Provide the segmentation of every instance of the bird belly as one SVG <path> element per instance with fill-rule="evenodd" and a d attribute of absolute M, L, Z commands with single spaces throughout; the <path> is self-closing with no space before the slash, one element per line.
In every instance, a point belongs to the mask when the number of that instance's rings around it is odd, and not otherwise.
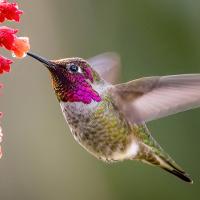
<path fill-rule="evenodd" d="M 137 141 L 133 136 L 131 141 L 131 138 L 129 142 L 125 145 L 119 140 L 118 142 L 116 141 L 113 143 L 110 139 L 106 138 L 103 139 L 103 141 L 100 139 L 91 137 L 87 138 L 86 139 L 85 135 L 89 135 L 84 133 L 80 134 L 74 133 L 74 129 L 71 129 L 72 132 L 76 141 L 84 148 L 90 153 L 97 158 L 101 160 L 109 162 L 116 161 L 120 161 L 128 159 L 134 159 L 138 153 L 139 149 L 139 145 Z"/>
<path fill-rule="evenodd" d="M 88 118 L 86 124 L 81 123 L 79 117 L 79 123 L 75 125 L 74 123 L 68 123 L 71 131 L 76 141 L 90 153 L 99 159 L 110 162 L 113 161 L 119 161 L 127 159 L 133 159 L 137 155 L 139 148 L 138 142 L 137 141 L 133 134 L 129 134 L 126 129 L 126 127 L 121 126 L 118 124 L 111 121 L 106 122 L 106 119 L 104 122 L 106 123 L 99 122 L 104 119 L 102 117 L 101 120 L 94 119 L 96 120 Z"/>
<path fill-rule="evenodd" d="M 65 104 L 62 108 L 64 116 L 67 122 L 76 141 L 89 152 L 93 155 L 99 159 L 106 161 L 117 161 L 131 158 L 135 157 L 138 151 L 138 144 L 132 129 L 129 124 L 119 112 L 112 107 L 109 102 L 103 102 L 96 107 L 95 106 L 94 112 L 92 111 L 88 112 L 89 109 L 86 110 L 86 106 L 80 111 L 80 105 L 78 111 L 76 107 L 69 106 Z"/>

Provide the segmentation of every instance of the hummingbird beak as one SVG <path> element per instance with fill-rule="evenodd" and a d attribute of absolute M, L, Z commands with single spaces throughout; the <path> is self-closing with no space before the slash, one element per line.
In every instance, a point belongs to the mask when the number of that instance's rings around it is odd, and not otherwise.
<path fill-rule="evenodd" d="M 55 64 L 53 62 L 46 59 L 33 53 L 29 52 L 28 51 L 27 55 L 37 60 L 43 64 L 49 69 L 55 69 Z"/>

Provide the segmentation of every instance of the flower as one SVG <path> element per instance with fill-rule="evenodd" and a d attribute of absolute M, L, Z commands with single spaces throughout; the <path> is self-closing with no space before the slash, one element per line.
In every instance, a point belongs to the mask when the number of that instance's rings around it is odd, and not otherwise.
<path fill-rule="evenodd" d="M 0 74 L 3 74 L 5 72 L 9 72 L 10 70 L 10 66 L 13 62 L 13 61 L 2 56 L 0 56 Z M 0 87 L 1 89 L 1 84 Z"/>
<path fill-rule="evenodd" d="M 26 54 L 30 49 L 29 38 L 27 37 L 16 37 L 14 41 L 12 49 L 14 56 L 18 58 L 22 58 L 26 56 Z"/>
<path fill-rule="evenodd" d="M 30 49 L 29 38 L 27 37 L 17 37 L 16 34 L 19 31 L 5 26 L 1 26 L 3 27 L 0 27 L 0 47 L 2 47 L 8 50 L 13 52 L 13 53 L 16 57 L 20 58 L 24 57 L 29 50 Z M 19 9 L 17 3 L 10 3 L 6 0 L 0 0 L 0 23 L 4 22 L 6 19 L 18 22 L 20 21 L 20 15 L 24 12 L 20 10 Z M 4 73 L 5 72 L 9 72 L 10 70 L 10 66 L 13 62 L 13 61 L 4 57 L 0 55 L 0 75 Z M 0 127 L 0 142 L 1 144 L 2 140 L 3 135 L 1 125 Z M 0 145 L 0 159 L 2 156 L 2 150 Z M 1 83 L 0 85 L 0 89 L 1 89 L 3 85 Z M 2 113 L 0 111 L 0 118 L 2 117 Z"/>
<path fill-rule="evenodd" d="M 3 27 L 0 27 L 0 47 L 4 47 L 9 50 L 12 50 L 13 44 L 16 36 L 14 35 L 19 31 L 15 29 L 13 29 L 5 26 L 1 26 Z"/>
<path fill-rule="evenodd" d="M 27 37 L 17 37 L 16 34 L 19 31 L 15 29 L 14 29 L 4 26 L 2 27 L 0 27 L 0 47 L 4 47 L 9 50 L 12 51 L 17 58 L 23 58 L 29 50 L 30 49 L 29 38 Z"/>
<path fill-rule="evenodd" d="M 18 22 L 20 21 L 20 16 L 23 12 L 24 11 L 19 10 L 17 3 L 10 3 L 6 0 L 0 0 L 0 21 L 1 23 L 5 21 L 6 19 Z"/>

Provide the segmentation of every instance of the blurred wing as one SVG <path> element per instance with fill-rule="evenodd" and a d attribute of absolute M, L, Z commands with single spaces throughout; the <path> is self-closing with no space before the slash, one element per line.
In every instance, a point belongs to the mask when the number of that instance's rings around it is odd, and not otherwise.
<path fill-rule="evenodd" d="M 120 69 L 121 64 L 119 55 L 115 53 L 109 52 L 108 53 L 104 53 L 96 56 L 87 60 L 88 62 L 95 71 L 105 80 L 110 83 L 114 83 L 117 81 Z"/>
<path fill-rule="evenodd" d="M 141 122 L 145 122 L 160 118 L 180 112 L 200 106 L 200 74 L 187 74 L 185 75 L 180 75 L 157 77 L 148 77 L 135 80 L 127 83 L 121 84 L 114 86 L 110 93 L 114 95 L 113 98 L 115 99 L 118 106 L 131 122 L 135 123 Z"/>

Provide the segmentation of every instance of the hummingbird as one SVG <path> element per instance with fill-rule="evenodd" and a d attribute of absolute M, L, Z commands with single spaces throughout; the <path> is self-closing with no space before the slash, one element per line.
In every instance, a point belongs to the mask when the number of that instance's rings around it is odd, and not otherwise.
<path fill-rule="evenodd" d="M 127 160 L 135 160 L 159 167 L 185 181 L 191 183 L 193 182 L 189 176 L 163 149 L 152 136 L 146 125 L 147 122 L 200 106 L 200 74 L 188 74 L 161 76 L 144 77 L 124 83 L 116 84 L 116 80 L 120 70 L 121 63 L 118 54 L 110 52 L 101 54 L 87 60 L 77 57 L 54 60 L 49 60 L 28 51 L 27 55 L 41 62 L 49 71 L 52 81 L 52 85 L 60 105 L 63 114 L 74 138 L 81 146 L 98 159 L 109 163 Z"/>

